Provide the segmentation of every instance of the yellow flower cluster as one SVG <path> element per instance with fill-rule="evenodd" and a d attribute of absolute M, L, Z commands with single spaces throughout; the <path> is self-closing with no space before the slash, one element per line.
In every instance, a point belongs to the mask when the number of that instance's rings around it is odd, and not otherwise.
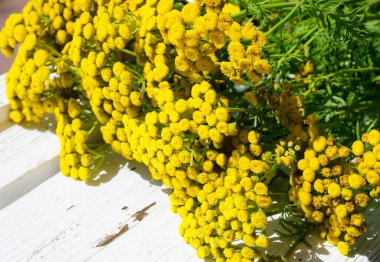
<path fill-rule="evenodd" d="M 50 73 L 50 69 L 45 65 L 49 59 L 49 53 L 43 49 L 39 49 L 34 54 L 31 50 L 35 48 L 36 42 L 36 35 L 29 35 L 26 39 L 29 46 L 23 45 L 20 47 L 16 58 L 6 78 L 6 82 L 9 87 L 7 90 L 7 96 L 11 107 L 10 118 L 17 123 L 21 122 L 23 120 L 38 122 L 45 114 L 54 112 L 56 102 L 54 98 L 51 94 L 53 88 L 52 85 L 48 85 Z"/>
<path fill-rule="evenodd" d="M 351 149 L 345 146 L 337 145 L 335 139 L 331 137 L 318 136 L 311 142 L 310 147 L 305 150 L 304 157 L 297 162 L 298 172 L 292 175 L 291 182 L 290 199 L 297 202 L 308 220 L 319 225 L 320 229 L 320 236 L 327 239 L 332 245 L 337 245 L 340 252 L 346 256 L 349 251 L 349 246 L 354 244 L 359 236 L 366 232 L 367 228 L 361 210 L 366 207 L 372 198 L 378 198 L 380 193 L 380 131 L 372 130 L 367 134 L 363 134 L 362 139 L 353 143 Z"/>
<path fill-rule="evenodd" d="M 33 0 L 26 5 L 22 14 L 11 15 L 0 35 L 0 50 L 10 57 L 19 43 L 17 58 L 6 78 L 11 120 L 18 123 L 24 120 L 38 122 L 48 113 L 55 113 L 57 124 L 56 132 L 61 142 L 60 166 L 63 174 L 77 180 L 88 180 L 95 176 L 97 167 L 110 148 L 126 158 L 144 163 L 149 169 L 154 179 L 159 180 L 173 190 L 170 194 L 171 210 L 181 215 L 180 235 L 195 249 L 200 258 L 214 258 L 218 261 L 275 261 L 275 257 L 263 254 L 262 249 L 268 246 L 266 213 L 272 202 L 269 184 L 276 175 L 279 167 L 286 167 L 290 174 L 290 200 L 298 204 L 308 221 L 319 225 L 323 236 L 336 245 L 343 254 L 347 254 L 349 248 L 366 229 L 364 218 L 359 209 L 366 206 L 369 200 L 380 196 L 380 132 L 373 130 L 354 143 L 351 149 L 338 145 L 334 139 L 321 136 L 316 117 L 312 114 L 306 117 L 301 96 L 292 93 L 289 86 L 278 90 L 277 83 L 272 90 L 256 89 L 254 84 L 271 72 L 271 66 L 262 57 L 261 49 L 266 43 L 265 34 L 257 29 L 252 22 L 239 23 L 234 14 L 241 12 L 240 7 L 225 0 L 198 0 L 192 3 L 170 0 L 51 0 L 47 1 Z M 312 64 L 305 64 L 304 75 L 312 71 Z M 239 85 L 249 90 L 239 92 Z M 274 122 L 266 126 L 267 119 Z M 280 135 L 271 133 L 278 130 Z"/>
<path fill-rule="evenodd" d="M 11 107 L 10 118 L 17 123 L 24 120 L 29 121 L 39 122 L 46 113 L 53 113 L 57 103 L 55 96 L 57 88 L 70 88 L 73 82 L 73 74 L 66 74 L 68 67 L 67 62 L 64 58 L 61 53 L 62 48 L 70 41 L 73 33 L 73 21 L 84 11 L 90 9 L 90 2 L 81 0 L 67 1 L 40 1 L 34 0 L 27 3 L 23 10 L 22 14 L 14 14 L 9 17 L 4 28 L 0 31 L 0 48 L 5 55 L 11 57 L 17 44 L 21 43 L 15 60 L 6 78 L 7 86 L 7 94 Z M 52 80 L 52 73 L 60 73 L 59 80 Z M 51 67 L 54 62 L 57 67 Z"/>
<path fill-rule="evenodd" d="M 266 218 L 265 211 L 272 203 L 267 186 L 267 176 L 276 174 L 270 154 L 264 154 L 260 144 L 260 134 L 255 131 L 250 131 L 239 125 L 230 109 L 230 101 L 205 79 L 210 76 L 219 76 L 223 70 L 219 56 L 227 47 L 230 58 L 222 63 L 231 63 L 240 73 L 229 78 L 234 82 L 243 82 L 242 75 L 245 71 L 250 80 L 255 73 L 255 82 L 270 71 L 270 67 L 261 57 L 260 49 L 265 43 L 265 36 L 250 23 L 242 27 L 231 18 L 231 14 L 239 11 L 239 7 L 222 1 L 206 1 L 183 4 L 174 8 L 174 1 L 136 1 L 132 0 L 88 1 L 58 1 L 32 1 L 25 7 L 24 14 L 10 18 L 1 34 L 1 49 L 6 53 L 13 49 L 18 42 L 22 43 L 16 60 L 7 78 L 7 92 L 12 105 L 11 118 L 16 121 L 39 121 L 45 114 L 55 112 L 57 123 L 57 134 L 61 142 L 61 172 L 74 179 L 87 180 L 93 176 L 98 163 L 107 152 L 107 143 L 116 152 L 127 158 L 136 160 L 148 166 L 154 179 L 162 180 L 165 185 L 174 190 L 170 195 L 173 212 L 177 212 L 183 219 L 180 230 L 184 240 L 197 249 L 198 256 L 203 258 L 211 256 L 224 261 L 249 261 L 263 256 L 257 248 L 264 248 L 269 244 L 265 234 Z M 37 15 L 32 26 L 28 24 L 32 19 L 27 14 L 31 12 Z M 242 241 L 243 247 L 234 246 L 234 241 Z"/>
<path fill-rule="evenodd" d="M 145 71 L 148 89 L 157 87 L 157 83 L 175 72 L 193 81 L 199 82 L 209 75 L 216 76 L 222 71 L 234 82 L 243 82 L 243 72 L 251 80 L 258 81 L 271 71 L 269 64 L 261 58 L 261 48 L 266 42 L 264 34 L 255 28 L 252 23 L 247 23 L 243 28 L 230 17 L 232 13 L 239 11 L 239 7 L 231 4 L 224 4 L 220 1 L 190 3 L 183 5 L 182 10 L 174 9 L 174 0 L 159 1 L 155 4 L 147 3 L 132 11 L 141 18 L 141 25 L 137 37 L 136 52 L 140 61 L 145 63 Z M 218 56 L 228 46 L 229 61 L 221 61 Z M 175 57 L 170 59 L 166 56 L 172 49 L 175 53 Z M 204 3 L 206 8 L 202 7 Z"/>
<path fill-rule="evenodd" d="M 99 123 L 92 113 L 88 105 L 73 98 L 67 100 L 62 97 L 58 101 L 58 106 L 55 110 L 55 115 L 57 123 L 56 133 L 60 140 L 61 147 L 60 160 L 60 167 L 62 174 L 69 176 L 74 179 L 87 180 L 91 177 L 97 166 L 96 165 L 103 157 L 105 145 L 103 141 L 99 139 Z"/>

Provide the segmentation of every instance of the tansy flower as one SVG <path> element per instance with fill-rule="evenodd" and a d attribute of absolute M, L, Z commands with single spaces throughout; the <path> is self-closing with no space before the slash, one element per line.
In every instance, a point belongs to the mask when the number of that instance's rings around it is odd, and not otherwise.
<path fill-rule="evenodd" d="M 323 183 L 321 179 L 318 179 L 314 181 L 313 186 L 314 188 L 317 192 L 322 194 L 324 191 L 324 187 Z"/>
<path fill-rule="evenodd" d="M 209 257 L 210 251 L 210 250 L 208 246 L 199 246 L 201 247 L 197 248 L 197 254 L 199 258 L 203 258 L 202 259 L 207 257 L 208 255 Z"/>
<path fill-rule="evenodd" d="M 158 2 L 157 9 L 157 13 L 160 15 L 162 15 L 170 12 L 173 8 L 173 6 L 174 0 L 161 0 Z"/>
<path fill-rule="evenodd" d="M 338 153 L 341 158 L 346 158 L 348 157 L 350 153 L 349 148 L 344 146 L 345 147 L 341 147 L 338 149 Z"/>
<path fill-rule="evenodd" d="M 337 245 L 339 251 L 342 255 L 347 256 L 349 251 L 350 251 L 350 246 L 347 242 L 341 241 L 339 241 Z"/>
<path fill-rule="evenodd" d="M 193 24 L 196 18 L 200 16 L 200 7 L 198 4 L 194 3 L 187 3 L 183 8 L 181 12 L 182 12 L 183 18 L 185 23 L 189 24 Z"/>
<path fill-rule="evenodd" d="M 355 195 L 355 204 L 359 205 L 361 207 L 366 207 L 368 204 L 369 196 L 365 193 L 360 193 Z"/>
<path fill-rule="evenodd" d="M 363 224 L 364 220 L 364 218 L 363 214 L 359 213 L 357 214 L 355 214 L 351 215 L 351 224 L 355 225 L 355 226 L 359 227 Z"/>
<path fill-rule="evenodd" d="M 255 242 L 256 246 L 260 247 L 265 248 L 268 246 L 268 240 L 266 235 L 262 234 L 260 234 L 257 238 Z"/>
<path fill-rule="evenodd" d="M 352 145 L 352 149 L 353 153 L 357 156 L 359 156 L 363 154 L 365 147 L 364 149 L 364 145 L 363 142 L 359 141 L 355 141 Z"/>
<path fill-rule="evenodd" d="M 224 107 L 218 107 L 218 109 L 217 107 L 215 111 L 216 117 L 217 117 L 219 121 L 223 122 L 227 122 L 229 117 L 228 109 Z"/>
<path fill-rule="evenodd" d="M 218 14 L 217 16 L 216 12 L 212 11 L 212 9 L 209 9 L 205 15 L 203 17 L 205 25 L 205 29 L 209 31 L 215 30 L 217 25 L 218 19 Z"/>
<path fill-rule="evenodd" d="M 267 218 L 264 212 L 260 211 L 252 213 L 251 218 L 251 223 L 254 228 L 262 229 L 266 227 L 265 226 L 267 222 Z"/>
<path fill-rule="evenodd" d="M 306 180 L 304 181 L 313 182 L 315 178 L 315 173 L 312 169 L 308 168 L 306 168 L 303 172 L 303 173 L 302 177 Z"/>
<path fill-rule="evenodd" d="M 175 108 L 178 113 L 184 113 L 187 109 L 188 108 L 186 100 L 182 99 L 179 99 L 175 104 Z"/>
<path fill-rule="evenodd" d="M 380 178 L 378 172 L 374 171 L 375 170 L 371 170 L 367 172 L 365 176 L 368 182 L 373 185 L 378 185 L 380 181 Z"/>
<path fill-rule="evenodd" d="M 312 202 L 312 195 L 311 197 L 310 193 L 307 193 L 301 190 L 301 191 L 298 192 L 298 196 L 301 204 L 302 204 L 306 206 L 310 205 Z"/>
<path fill-rule="evenodd" d="M 342 219 L 343 218 L 347 216 L 347 210 L 345 206 L 346 205 L 341 204 L 339 205 L 335 208 L 335 211 L 338 217 Z"/>
<path fill-rule="evenodd" d="M 380 132 L 377 130 L 371 130 L 368 134 L 368 143 L 374 146 L 380 143 Z"/>
<path fill-rule="evenodd" d="M 320 152 L 324 150 L 325 150 L 327 144 L 326 142 L 326 138 L 322 136 L 320 136 L 316 138 L 313 143 L 313 148 L 316 152 Z"/>
<path fill-rule="evenodd" d="M 372 152 L 366 152 L 365 154 L 364 152 L 363 159 L 364 157 L 364 162 L 369 168 L 373 167 L 377 160 L 375 154 Z"/>
<path fill-rule="evenodd" d="M 318 159 L 319 158 L 314 157 L 310 158 L 309 163 L 310 168 L 314 171 L 318 171 L 320 168 L 320 164 Z"/>
<path fill-rule="evenodd" d="M 254 187 L 254 190 L 256 194 L 262 195 L 266 195 L 268 194 L 268 190 L 267 186 L 263 183 L 259 182 L 260 183 L 256 183 Z"/>
<path fill-rule="evenodd" d="M 272 70 L 272 68 L 267 61 L 260 59 L 256 59 L 254 63 L 254 69 L 259 73 L 263 75 L 265 75 L 269 74 Z"/>
<path fill-rule="evenodd" d="M 331 197 L 335 198 L 340 196 L 341 192 L 341 188 L 339 184 L 336 183 L 332 183 L 328 185 L 328 193 Z"/>
<path fill-rule="evenodd" d="M 35 52 L 33 58 L 34 56 L 34 63 L 35 63 L 37 67 L 41 67 L 41 66 L 46 64 L 48 61 L 49 55 L 47 51 L 43 49 L 40 49 Z"/>
<path fill-rule="evenodd" d="M 171 141 L 171 146 L 172 144 L 173 149 L 178 150 L 182 148 L 183 146 L 183 141 L 181 137 L 179 136 L 174 136 Z"/>
<path fill-rule="evenodd" d="M 260 140 L 260 134 L 255 131 L 250 131 L 248 134 L 248 139 L 249 143 L 254 144 L 258 144 Z"/>
<path fill-rule="evenodd" d="M 328 161 L 328 157 L 324 154 L 322 154 L 318 156 L 318 160 L 319 162 L 322 166 L 326 166 L 327 165 L 329 160 Z"/>
<path fill-rule="evenodd" d="M 303 171 L 307 169 L 308 167 L 309 169 L 309 163 L 306 159 L 302 159 L 298 161 L 297 164 L 298 168 Z"/>
<path fill-rule="evenodd" d="M 242 36 L 241 31 L 241 27 L 237 22 L 233 22 L 228 31 L 228 35 L 231 40 L 231 41 L 235 42 L 239 42 Z"/>
<path fill-rule="evenodd" d="M 246 23 L 243 27 L 241 33 L 242 31 L 242 36 L 246 39 L 252 40 L 255 34 L 256 30 L 255 26 L 251 23 Z"/>
<path fill-rule="evenodd" d="M 358 189 L 362 186 L 364 181 L 363 182 L 363 178 L 360 175 L 356 174 L 351 174 L 348 178 L 348 182 L 350 187 L 354 189 Z"/>

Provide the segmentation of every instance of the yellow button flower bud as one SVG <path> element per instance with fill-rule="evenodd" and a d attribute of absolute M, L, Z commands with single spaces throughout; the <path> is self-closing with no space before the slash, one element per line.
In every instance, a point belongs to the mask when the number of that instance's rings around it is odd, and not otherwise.
<path fill-rule="evenodd" d="M 324 150 L 325 150 L 327 143 L 326 138 L 322 136 L 320 136 L 316 138 L 313 143 L 313 147 L 316 152 L 320 152 Z"/>
<path fill-rule="evenodd" d="M 374 146 L 380 143 L 380 132 L 377 130 L 371 130 L 368 134 L 368 143 L 369 143 Z"/>
<path fill-rule="evenodd" d="M 364 183 L 363 179 L 360 175 L 356 174 L 351 174 L 348 178 L 348 182 L 350 187 L 354 189 L 359 189 Z"/>
<path fill-rule="evenodd" d="M 362 155 L 365 149 L 364 146 L 363 142 L 359 141 L 355 141 L 352 145 L 352 150 L 355 155 L 358 156 Z"/>
<path fill-rule="evenodd" d="M 252 226 L 259 229 L 263 229 L 265 226 L 267 222 L 267 218 L 264 212 L 260 211 L 254 213 L 252 213 L 251 218 L 251 222 Z"/>
<path fill-rule="evenodd" d="M 331 197 L 335 198 L 340 196 L 341 194 L 341 188 L 339 184 L 335 183 L 331 183 L 330 185 L 329 183 L 328 189 L 328 193 Z"/>
<path fill-rule="evenodd" d="M 268 240 L 266 235 L 262 234 L 260 234 L 257 238 L 255 242 L 256 246 L 260 247 L 265 248 L 268 246 Z"/>
<path fill-rule="evenodd" d="M 349 244 L 347 242 L 339 241 L 337 244 L 337 245 L 339 252 L 345 256 L 347 256 L 349 252 Z"/>

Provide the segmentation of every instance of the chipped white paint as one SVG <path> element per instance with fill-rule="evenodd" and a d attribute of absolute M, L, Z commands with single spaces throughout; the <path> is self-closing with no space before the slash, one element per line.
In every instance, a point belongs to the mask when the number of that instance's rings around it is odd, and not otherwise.
<path fill-rule="evenodd" d="M 85 183 L 71 180 L 58 172 L 58 163 L 59 145 L 58 140 L 53 133 L 55 127 L 49 127 L 49 120 L 37 125 L 23 126 L 14 125 L 1 114 L 8 109 L 4 97 L 4 77 L 0 77 L 0 253 L 1 261 L 159 261 L 202 261 L 195 256 L 195 250 L 185 243 L 178 233 L 179 216 L 171 213 L 167 190 L 161 183 L 151 180 L 148 169 L 134 162 L 129 162 L 117 155 L 110 155 L 105 161 L 100 174 L 95 180 Z M 308 241 L 314 245 L 312 250 L 301 244 L 290 261 L 345 261 L 380 261 L 380 249 L 378 234 L 380 227 L 379 210 L 372 210 L 367 212 L 369 224 L 369 231 L 366 237 L 361 238 L 352 257 L 345 258 L 339 254 L 335 248 L 325 244 L 321 244 L 314 238 Z M 271 244 L 270 249 L 273 253 L 285 254 L 288 245 L 279 242 Z M 135 220 L 134 214 L 151 204 L 141 221 Z M 118 233 L 127 223 L 129 229 L 110 241 L 110 236 Z"/>

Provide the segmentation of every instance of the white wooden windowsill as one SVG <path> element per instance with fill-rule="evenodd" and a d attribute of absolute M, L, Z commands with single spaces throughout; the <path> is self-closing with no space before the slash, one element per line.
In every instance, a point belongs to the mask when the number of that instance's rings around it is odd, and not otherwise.
<path fill-rule="evenodd" d="M 117 155 L 110 155 L 104 163 L 100 179 L 88 183 L 78 182 L 64 176 L 59 172 L 59 143 L 49 120 L 35 125 L 15 125 L 8 119 L 7 112 L 9 107 L 5 96 L 5 75 L 0 77 L 0 261 L 161 261 L 165 262 L 200 261 L 197 257 L 194 249 L 184 242 L 178 232 L 181 219 L 178 215 L 171 213 L 168 191 L 160 182 L 152 181 L 147 169 L 143 165 L 128 161 Z M 368 212 L 369 233 L 360 239 L 350 257 L 341 256 L 336 248 L 326 243 L 320 244 L 316 237 L 308 241 L 315 247 L 311 250 L 301 243 L 290 261 L 379 261 L 380 256 L 378 232 L 380 227 L 379 210 Z M 280 242 L 275 242 L 269 248 L 270 252 L 283 254 L 289 246 Z M 135 213 L 146 209 L 146 216 L 137 221 Z"/>

